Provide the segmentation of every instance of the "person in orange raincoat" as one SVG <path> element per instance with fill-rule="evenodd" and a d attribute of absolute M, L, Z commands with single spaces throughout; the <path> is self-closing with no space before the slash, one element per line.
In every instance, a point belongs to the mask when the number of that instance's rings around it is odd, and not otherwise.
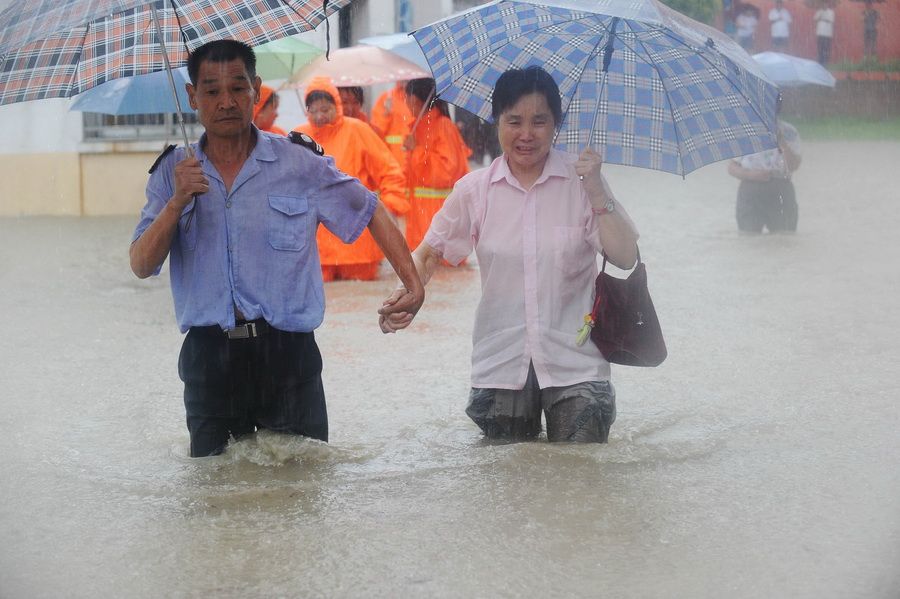
<path fill-rule="evenodd" d="M 285 131 L 274 124 L 278 114 L 279 97 L 273 88 L 261 84 L 260 89 L 259 99 L 254 108 L 253 117 L 253 121 L 258 129 L 280 135 L 286 135 Z"/>
<path fill-rule="evenodd" d="M 380 95 L 372 109 L 371 114 L 370 124 L 390 148 L 395 158 L 405 173 L 407 157 L 404 148 L 404 142 L 410 131 L 415 115 L 411 113 L 406 103 L 405 81 L 398 82 L 394 87 Z"/>
<path fill-rule="evenodd" d="M 294 130 L 309 135 L 322 146 L 326 154 L 334 158 L 337 168 L 351 176 L 358 178 L 365 187 L 379 194 L 381 202 L 396 215 L 406 213 L 409 208 L 406 192 L 406 182 L 402 171 L 386 145 L 368 125 L 359 120 L 344 116 L 339 92 L 329 78 L 315 77 L 307 85 L 305 100 L 309 122 L 299 126 Z M 379 265 L 384 256 L 369 232 L 365 231 L 353 244 L 347 245 L 321 226 L 316 234 L 324 281 L 330 281 L 342 279 L 373 280 L 377 278 Z"/>
<path fill-rule="evenodd" d="M 342 105 L 344 116 L 355 118 L 364 122 L 369 123 L 369 119 L 363 109 L 364 99 L 364 92 L 362 87 L 356 86 L 338 87 Z"/>
<path fill-rule="evenodd" d="M 405 147 L 409 154 L 407 165 L 407 176 L 411 207 L 406 219 L 406 239 L 410 248 L 415 249 L 421 243 L 434 215 L 439 211 L 456 181 L 469 172 L 468 159 L 472 152 L 465 143 L 457 127 L 449 117 L 449 112 L 445 102 L 434 99 L 435 81 L 430 78 L 410 80 L 406 85 L 406 103 L 412 114 L 421 115 L 413 133 L 406 138 Z M 425 108 L 427 102 L 431 104 Z"/>

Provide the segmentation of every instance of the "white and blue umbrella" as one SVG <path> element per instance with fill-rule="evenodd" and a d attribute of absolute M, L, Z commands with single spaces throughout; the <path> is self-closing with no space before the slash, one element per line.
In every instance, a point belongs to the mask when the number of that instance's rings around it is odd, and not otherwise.
<path fill-rule="evenodd" d="M 177 113 L 179 109 L 175 102 L 166 71 L 159 71 L 148 74 L 115 79 L 92 88 L 76 96 L 70 110 L 117 115 L 149 114 L 158 113 Z M 182 110 L 190 110 L 185 85 L 189 80 L 187 67 L 180 67 L 172 71 Z"/>
<path fill-rule="evenodd" d="M 601 153 L 605 162 L 650 168 L 683 175 L 712 162 L 776 147 L 776 107 L 779 89 L 765 78 L 758 64 L 738 44 L 719 31 L 692 20 L 654 0 L 496 0 L 412 32 L 435 75 L 438 96 L 489 121 L 493 88 L 500 75 L 508 69 L 537 65 L 547 70 L 559 84 L 564 114 L 555 142 L 559 148 L 576 153 L 590 145 Z"/>
<path fill-rule="evenodd" d="M 797 87 L 807 85 L 819 85 L 833 88 L 836 84 L 836 79 L 829 71 L 816 61 L 776 52 L 767 52 L 752 55 L 767 77 L 774 83 L 782 87 Z"/>

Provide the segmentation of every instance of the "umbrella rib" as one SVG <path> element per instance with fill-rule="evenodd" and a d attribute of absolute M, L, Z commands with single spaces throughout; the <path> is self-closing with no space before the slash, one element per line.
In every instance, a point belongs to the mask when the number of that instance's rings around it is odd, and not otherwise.
<path fill-rule="evenodd" d="M 589 61 L 597 54 L 597 50 L 604 38 L 600 38 L 592 51 L 588 53 L 578 72 L 579 73 L 578 80 L 580 80 L 586 68 Z M 570 101 L 567 105 L 561 119 L 560 126 L 561 128 L 563 122 L 568 118 L 569 112 L 572 102 Z M 588 146 L 590 146 L 592 134 L 593 134 L 593 125 L 588 137 Z M 600 96 L 598 92 L 597 105 L 596 111 L 599 110 Z M 554 142 L 555 144 L 559 134 L 559 129 L 554 136 Z M 607 28 L 607 34 L 610 32 Z M 578 86 L 576 83 L 576 90 Z"/>
<path fill-rule="evenodd" d="M 643 41 L 635 37 L 635 39 L 642 47 L 647 57 L 652 68 L 657 72 L 659 80 L 664 92 L 664 97 L 669 107 L 669 111 L 673 116 L 673 128 L 675 133 L 677 146 L 679 149 L 678 154 L 678 158 L 680 165 L 680 170 L 683 177 L 685 176 L 684 169 L 684 163 L 681 152 L 682 144 L 682 139 L 678 129 L 678 124 L 674 118 L 674 108 L 670 98 L 669 91 L 666 87 L 665 80 L 659 66 L 645 46 Z M 621 38 L 619 38 L 622 43 L 638 56 L 639 54 L 635 48 L 629 45 Z"/>
<path fill-rule="evenodd" d="M 701 52 L 696 52 L 697 56 L 708 63 L 713 68 L 719 72 L 731 85 L 732 89 L 744 99 L 762 123 L 765 125 L 765 120 L 749 97 L 743 92 L 741 87 L 735 84 L 728 73 L 724 72 Z M 687 43 L 670 34 L 669 32 L 664 31 L 663 33 L 674 40 L 678 43 L 684 46 L 690 47 Z M 728 57 L 723 54 L 722 56 L 729 61 Z"/>
<path fill-rule="evenodd" d="M 84 35 L 82 39 L 81 43 L 78 44 L 78 57 L 73 63 L 75 66 L 74 70 L 77 74 L 79 68 L 84 51 L 84 39 L 86 39 L 88 34 L 90 30 L 90 22 L 85 25 Z M 71 93 L 73 90 L 73 85 L 70 85 L 66 97 L 72 97 L 78 94 Z M 79 94 L 80 93 L 87 90 L 79 90 Z"/>
<path fill-rule="evenodd" d="M 489 46 L 485 56 L 489 56 L 495 53 L 499 49 L 504 47 L 525 36 L 532 35 L 534 30 L 523 31 L 494 45 Z M 553 26 L 576 22 L 595 16 L 587 12 L 584 17 L 563 19 L 554 22 Z M 471 67 L 469 68 L 464 68 L 459 76 L 450 80 L 449 84 L 443 89 L 437 93 L 437 97 L 460 78 L 468 74 Z M 481 57 L 473 63 L 473 67 L 481 62 Z M 608 33 L 609 29 L 603 23 L 599 23 Z M 419 43 L 418 39 L 414 38 L 417 44 Z M 569 34 L 574 37 L 577 34 Z M 465 21 L 465 16 L 461 18 Z"/>
<path fill-rule="evenodd" d="M 174 16 L 178 25 L 179 32 L 183 43 L 184 44 L 186 53 L 189 57 L 191 52 L 188 46 L 187 39 L 179 16 L 177 10 L 178 10 L 174 0 L 170 0 Z"/>
<path fill-rule="evenodd" d="M 285 7 L 291 10 L 301 20 L 305 23 L 309 30 L 315 29 L 315 26 L 308 20 L 294 7 L 290 1 L 284 0 L 282 3 Z M 323 20 L 327 20 L 328 16 L 327 14 L 323 16 Z"/>

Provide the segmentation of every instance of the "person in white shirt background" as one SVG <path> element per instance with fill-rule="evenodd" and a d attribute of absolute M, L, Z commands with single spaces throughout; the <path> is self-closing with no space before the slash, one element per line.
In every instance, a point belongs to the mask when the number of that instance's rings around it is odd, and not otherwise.
<path fill-rule="evenodd" d="M 758 22 L 758 9 L 751 5 L 747 4 L 743 4 L 735 20 L 735 31 L 736 39 L 741 46 L 749 52 L 753 51 L 754 45 L 755 33 Z"/>
<path fill-rule="evenodd" d="M 729 162 L 728 173 L 740 181 L 737 195 L 736 218 L 740 233 L 762 233 L 765 229 L 772 233 L 791 233 L 796 231 L 798 222 L 798 207 L 795 190 L 791 180 L 793 172 L 798 169 L 802 160 L 799 135 L 795 127 L 778 118 L 777 148 L 735 158 Z M 782 105 L 782 99 L 779 95 L 777 107 L 779 113 Z"/>
<path fill-rule="evenodd" d="M 834 0 L 826 0 L 815 13 L 814 18 L 817 41 L 817 46 L 818 62 L 823 65 L 827 65 L 830 60 L 834 26 L 835 14 L 832 5 Z"/>
<path fill-rule="evenodd" d="M 777 51 L 784 52 L 789 48 L 790 32 L 790 26 L 792 22 L 792 18 L 790 12 L 783 6 L 783 0 L 776 0 L 775 5 L 770 11 L 768 16 L 771 24 L 771 30 L 772 48 Z"/>

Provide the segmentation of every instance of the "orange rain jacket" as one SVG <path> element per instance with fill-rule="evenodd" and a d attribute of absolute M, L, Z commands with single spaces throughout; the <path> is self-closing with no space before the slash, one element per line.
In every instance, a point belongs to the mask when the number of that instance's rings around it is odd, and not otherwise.
<path fill-rule="evenodd" d="M 469 172 L 468 159 L 472 152 L 463 140 L 456 125 L 437 108 L 433 107 L 422 117 L 414 133 L 415 146 L 410 155 L 408 163 L 408 185 L 410 192 L 411 209 L 406 218 L 406 238 L 409 249 L 415 249 L 423 239 L 433 217 L 440 209 L 456 181 Z"/>
<path fill-rule="evenodd" d="M 253 114 L 253 121 L 257 118 L 258 114 L 275 91 L 272 87 L 263 84 L 260 87 L 260 98 L 254 107 Z M 267 129 L 263 129 L 265 131 L 280 135 L 286 135 L 285 131 L 274 124 Z"/>
<path fill-rule="evenodd" d="M 405 172 L 407 156 L 403 146 L 405 140 L 409 133 L 415 117 L 409 109 L 406 103 L 405 82 L 398 82 L 396 86 L 380 95 L 372 109 L 371 113 L 370 124 L 380 132 L 395 158 Z"/>
<path fill-rule="evenodd" d="M 315 77 L 309 83 L 305 92 L 307 96 L 314 91 L 327 92 L 335 101 L 337 116 L 333 122 L 320 127 L 310 122 L 299 126 L 294 130 L 308 134 L 322 146 L 326 154 L 334 158 L 337 168 L 351 176 L 358 178 L 365 187 L 379 194 L 379 199 L 390 210 L 396 214 L 403 214 L 409 210 L 404 176 L 398 164 L 385 144 L 367 124 L 359 120 L 343 116 L 342 106 L 337 89 L 329 78 Z M 379 262 L 384 256 L 367 228 L 353 244 L 346 244 L 320 225 L 317 234 L 317 241 L 322 265 L 358 264 Z"/>

